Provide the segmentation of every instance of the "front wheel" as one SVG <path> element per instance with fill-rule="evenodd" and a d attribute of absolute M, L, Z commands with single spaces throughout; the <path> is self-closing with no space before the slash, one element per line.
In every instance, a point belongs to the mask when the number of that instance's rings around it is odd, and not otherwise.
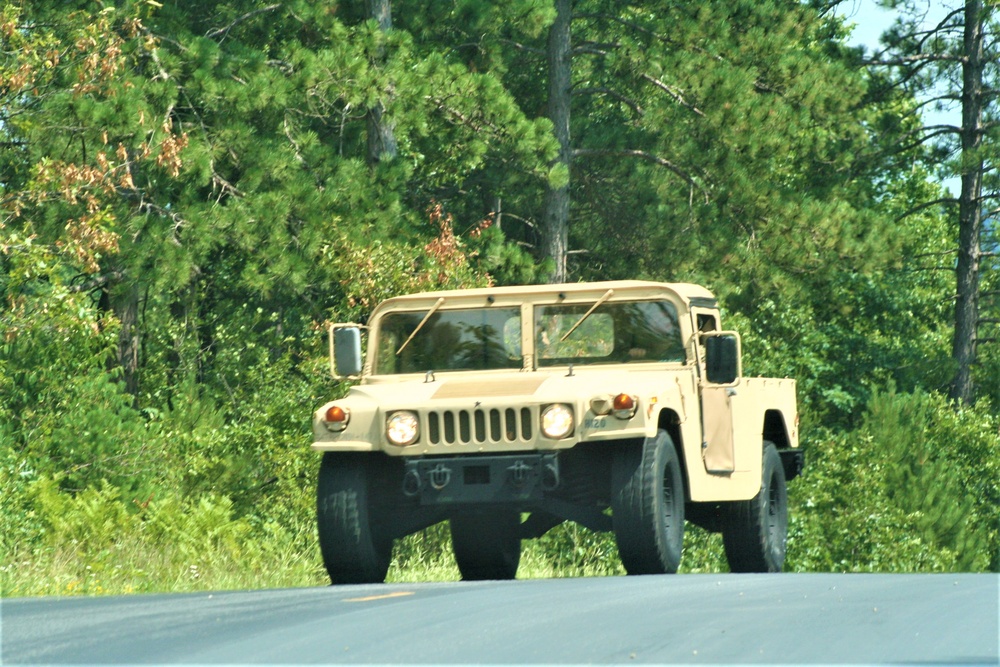
<path fill-rule="evenodd" d="M 323 457 L 318 480 L 317 495 L 317 523 L 322 557 L 332 584 L 380 583 L 385 580 L 390 562 L 393 538 L 385 534 L 380 522 L 378 506 L 372 500 L 372 461 L 365 454 L 342 454 L 327 452 Z"/>
<path fill-rule="evenodd" d="M 450 518 L 450 526 L 454 555 L 463 580 L 514 580 L 519 564 L 521 547 L 520 526 L 520 513 L 512 509 L 496 509 L 456 514 Z"/>
<path fill-rule="evenodd" d="M 639 443 L 623 443 L 615 453 L 612 469 L 612 523 L 622 563 L 629 575 L 676 573 L 680 563 L 683 543 L 685 498 L 680 458 L 670 437 L 663 429 L 654 436 Z"/>
<path fill-rule="evenodd" d="M 774 444 L 766 441 L 763 449 L 761 490 L 752 500 L 731 503 L 724 521 L 723 540 L 727 559 L 731 572 L 781 572 L 785 558 L 788 522 L 786 481 L 780 456 Z"/>

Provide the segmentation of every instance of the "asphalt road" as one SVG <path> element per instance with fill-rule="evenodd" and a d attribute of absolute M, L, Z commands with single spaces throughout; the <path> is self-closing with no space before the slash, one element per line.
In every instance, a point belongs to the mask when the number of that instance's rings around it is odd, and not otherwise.
<path fill-rule="evenodd" d="M 0 661 L 5 664 L 306 664 L 327 663 L 676 664 L 792 663 L 797 664 L 998 664 L 1000 579 L 997 575 L 732 575 L 726 574 L 336 587 L 238 592 L 93 598 L 46 598 L 5 600 L 0 603 Z"/>

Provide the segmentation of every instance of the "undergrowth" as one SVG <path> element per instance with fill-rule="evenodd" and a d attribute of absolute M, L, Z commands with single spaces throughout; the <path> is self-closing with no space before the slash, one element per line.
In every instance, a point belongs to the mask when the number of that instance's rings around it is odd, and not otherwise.
<path fill-rule="evenodd" d="M 64 472 L 42 472 L 40 462 L 11 447 L 0 447 L 0 592 L 1 596 L 92 595 L 313 586 L 328 583 L 320 559 L 314 520 L 315 476 L 319 461 L 283 419 L 291 408 L 278 404 L 231 425 L 203 427 L 194 421 L 181 437 L 175 424 L 153 422 L 142 445 L 150 462 L 154 452 L 170 473 L 138 474 L 119 462 L 103 460 L 101 469 L 116 473 L 112 480 L 87 478 L 88 469 L 75 466 Z M 928 393 L 898 394 L 891 389 L 875 393 L 857 430 L 840 434 L 819 432 L 807 443 L 807 467 L 802 477 L 791 482 L 787 572 L 911 572 L 1000 571 L 1000 433 L 997 421 L 983 409 L 954 410 L 945 399 Z M 518 578 L 613 576 L 624 574 L 612 535 L 564 523 L 537 540 L 524 540 Z M 454 581 L 459 579 L 446 522 L 397 541 L 388 576 L 390 582 Z M 688 525 L 681 572 L 715 573 L 728 571 L 720 536 Z M 206 451 L 230 451 L 228 474 Z"/>

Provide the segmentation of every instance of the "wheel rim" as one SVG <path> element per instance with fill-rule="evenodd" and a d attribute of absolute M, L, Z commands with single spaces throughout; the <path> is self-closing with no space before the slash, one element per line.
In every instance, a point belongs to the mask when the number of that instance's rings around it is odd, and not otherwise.
<path fill-rule="evenodd" d="M 676 530 L 675 505 L 675 491 L 673 481 L 673 466 L 668 464 L 664 469 L 662 485 L 663 510 L 662 517 L 662 524 L 665 531 L 669 536 Z"/>
<path fill-rule="evenodd" d="M 782 492 L 776 473 L 772 473 L 768 486 L 765 521 L 769 547 L 772 553 L 777 557 L 784 552 L 785 524 L 782 512 L 784 505 Z"/>
<path fill-rule="evenodd" d="M 772 540 L 777 537 L 778 529 L 779 497 L 778 490 L 772 476 L 769 486 L 767 519 L 768 525 L 768 531 L 772 538 Z"/>

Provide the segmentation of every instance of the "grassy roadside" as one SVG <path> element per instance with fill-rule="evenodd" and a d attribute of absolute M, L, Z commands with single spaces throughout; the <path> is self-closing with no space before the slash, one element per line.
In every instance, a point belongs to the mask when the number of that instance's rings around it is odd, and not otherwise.
<path fill-rule="evenodd" d="M 71 540 L 39 550 L 13 549 L 0 568 L 0 589 L 5 597 L 67 596 L 209 591 L 321 586 L 329 582 L 322 567 L 311 524 L 304 523 L 294 530 L 263 529 L 242 534 L 237 542 L 220 531 L 202 533 L 203 542 L 151 540 L 154 531 L 146 529 L 128 534 L 106 534 L 104 539 Z M 563 524 L 540 539 L 524 541 L 518 579 L 624 575 L 611 535 L 595 533 L 571 524 Z M 447 524 L 442 523 L 397 542 L 387 580 L 391 583 L 457 581 L 461 578 L 451 552 Z M 687 536 L 684 572 L 726 571 L 719 538 L 691 527 Z"/>

